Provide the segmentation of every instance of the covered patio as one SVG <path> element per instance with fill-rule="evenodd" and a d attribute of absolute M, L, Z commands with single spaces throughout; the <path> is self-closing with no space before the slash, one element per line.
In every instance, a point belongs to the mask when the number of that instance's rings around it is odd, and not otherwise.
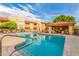
<path fill-rule="evenodd" d="M 75 24 L 75 22 L 55 22 L 57 23 L 52 23 L 49 28 L 50 31 L 48 32 L 50 32 L 54 31 L 52 32 L 57 33 L 68 34 L 73 34 L 74 33 L 74 29 L 73 28 Z"/>

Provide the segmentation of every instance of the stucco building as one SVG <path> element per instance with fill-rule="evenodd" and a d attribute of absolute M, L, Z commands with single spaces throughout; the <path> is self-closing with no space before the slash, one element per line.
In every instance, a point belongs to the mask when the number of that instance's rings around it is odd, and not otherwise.
<path fill-rule="evenodd" d="M 25 20 L 25 30 L 28 31 L 34 31 L 35 32 L 44 31 L 46 27 L 45 25 L 46 23 L 35 20 L 31 21 L 27 20 Z"/>
<path fill-rule="evenodd" d="M 7 19 L 14 22 L 17 24 L 17 29 L 20 30 L 25 30 L 25 20 L 24 20 L 21 18 L 17 16 L 11 16 Z"/>
<path fill-rule="evenodd" d="M 44 31 L 46 27 L 45 25 L 46 23 L 39 21 L 35 20 L 31 20 L 25 19 L 25 20 L 19 17 L 15 16 L 11 16 L 8 18 L 10 21 L 14 21 L 17 25 L 17 29 L 27 31 L 25 32 L 31 31 L 35 32 Z"/>

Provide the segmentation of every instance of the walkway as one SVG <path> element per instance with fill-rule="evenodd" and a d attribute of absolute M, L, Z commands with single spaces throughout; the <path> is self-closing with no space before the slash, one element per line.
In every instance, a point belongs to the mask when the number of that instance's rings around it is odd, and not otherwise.
<path fill-rule="evenodd" d="M 66 37 L 64 50 L 64 55 L 67 56 L 79 56 L 79 36 L 77 36 L 67 35 Z"/>

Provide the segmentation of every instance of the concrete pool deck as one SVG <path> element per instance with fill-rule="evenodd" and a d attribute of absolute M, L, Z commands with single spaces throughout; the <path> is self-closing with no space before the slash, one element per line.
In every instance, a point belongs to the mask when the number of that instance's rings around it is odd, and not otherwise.
<path fill-rule="evenodd" d="M 65 39 L 64 51 L 63 51 L 64 52 L 64 56 L 79 56 L 79 36 L 74 36 L 74 35 L 63 35 L 64 36 L 67 38 Z M 4 43 L 2 44 L 2 54 L 3 56 L 9 56 L 12 51 L 14 51 L 14 47 L 16 44 L 23 42 L 25 39 L 22 38 L 16 38 L 15 40 L 14 37 L 13 38 L 12 37 L 7 37 L 7 41 L 6 38 L 4 38 L 5 40 L 3 40 Z M 12 55 L 15 55 L 15 56 L 21 56 L 22 55 L 21 53 L 17 52 Z M 62 34 L 53 34 L 53 35 L 62 35 Z M 9 42 L 5 44 L 5 42 Z M 14 41 L 10 40 L 13 39 Z M 18 39 L 19 41 L 16 40 L 16 39 Z M 10 41 L 12 41 L 11 43 Z M 1 37 L 1 34 L 0 37 Z M 11 38 L 9 39 L 9 38 Z M 22 41 L 21 40 L 22 40 Z M 16 42 L 15 41 L 16 41 Z M 14 42 L 15 42 L 15 43 Z M 10 43 L 10 44 L 9 44 Z M 7 44 L 7 45 L 6 45 Z"/>
<path fill-rule="evenodd" d="M 66 37 L 64 49 L 64 55 L 67 56 L 79 56 L 79 36 L 67 35 L 66 36 Z"/>
<path fill-rule="evenodd" d="M 9 56 L 15 49 L 14 48 L 16 45 L 21 43 L 25 41 L 25 38 L 15 37 L 11 36 L 7 36 L 3 38 L 2 41 L 2 56 Z M 22 55 L 18 52 L 14 53 L 13 55 L 19 56 Z M 5 35 L 6 34 L 2 34 L 1 36 L 0 34 L 0 38 Z M 9 35 L 10 35 L 10 34 L 9 33 Z"/>

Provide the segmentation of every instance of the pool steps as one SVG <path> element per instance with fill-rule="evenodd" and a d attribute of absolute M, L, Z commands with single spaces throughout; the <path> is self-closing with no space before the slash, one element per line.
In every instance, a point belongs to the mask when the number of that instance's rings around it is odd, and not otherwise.
<path fill-rule="evenodd" d="M 23 48 L 28 46 L 32 44 L 33 42 L 34 41 L 38 39 L 39 37 L 36 35 L 34 35 L 34 38 L 26 37 L 27 39 L 26 38 L 25 42 L 19 44 L 14 47 L 15 50 L 10 54 L 10 56 L 17 51 L 22 49 Z M 19 35 L 18 34 L 18 36 L 19 36 Z"/>

